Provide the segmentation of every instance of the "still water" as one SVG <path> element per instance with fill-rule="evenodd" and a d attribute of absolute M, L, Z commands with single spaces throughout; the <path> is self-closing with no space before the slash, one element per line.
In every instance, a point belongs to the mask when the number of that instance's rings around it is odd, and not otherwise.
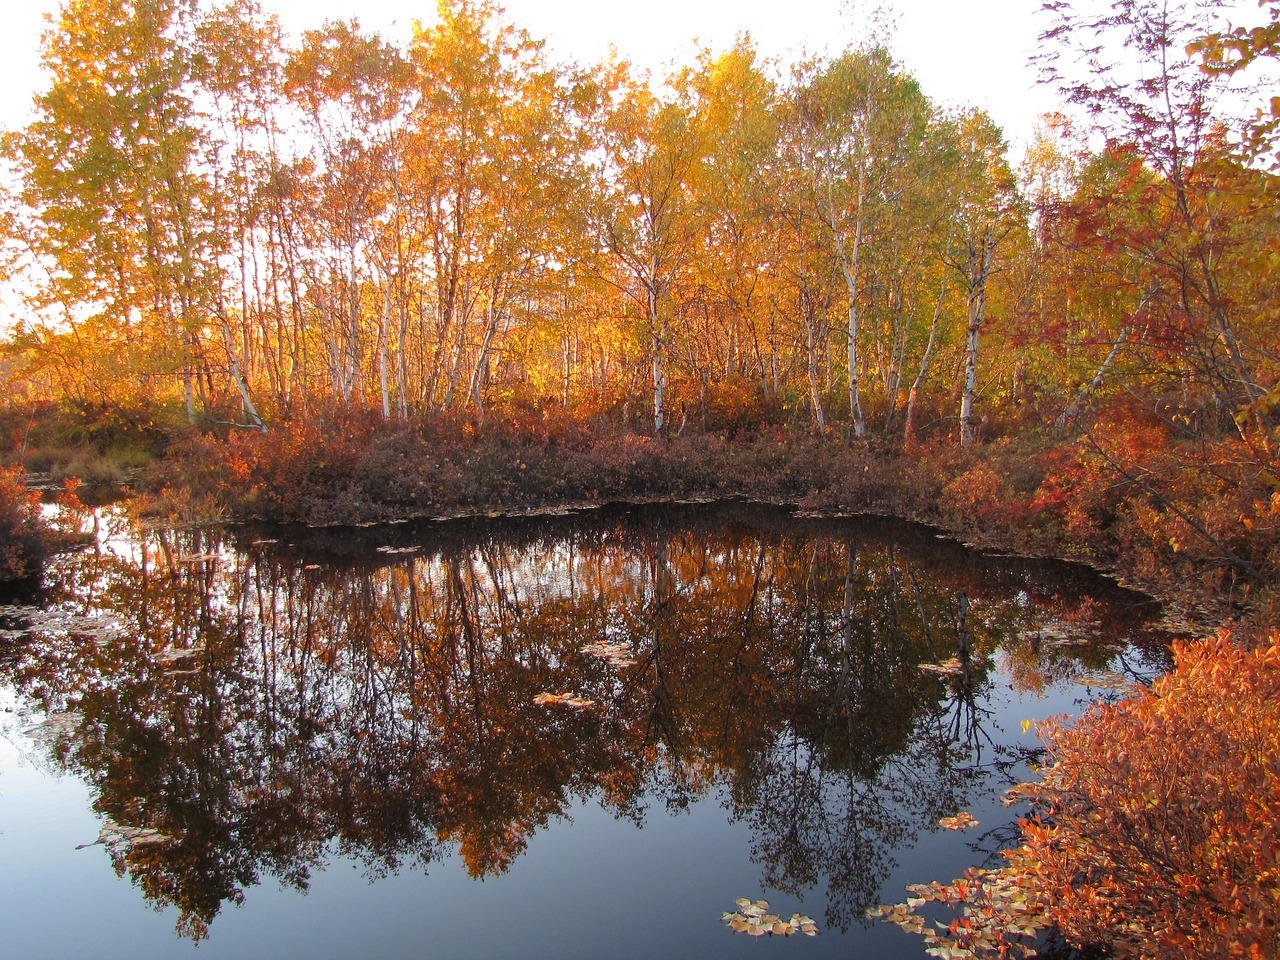
<path fill-rule="evenodd" d="M 1122 675 L 1151 675 L 1166 665 L 1154 604 L 1076 568 L 976 554 L 907 524 L 794 517 L 782 509 L 733 504 L 614 508 L 575 516 L 404 524 L 360 530 L 139 528 L 122 509 L 99 513 L 97 547 L 58 559 L 40 596 L 0 611 L 0 913 L 6 956 L 34 958 L 507 958 L 924 957 L 920 940 L 863 916 L 868 907 L 902 898 L 905 883 L 957 877 L 967 866 L 995 862 L 1019 812 L 998 802 L 1037 757 L 1022 721 L 1078 711 Z M 775 912 L 813 917 L 820 936 L 750 940 L 721 922 L 738 897 L 768 900 Z M 965 832 L 942 830 L 938 820 L 965 810 L 980 822 Z"/>

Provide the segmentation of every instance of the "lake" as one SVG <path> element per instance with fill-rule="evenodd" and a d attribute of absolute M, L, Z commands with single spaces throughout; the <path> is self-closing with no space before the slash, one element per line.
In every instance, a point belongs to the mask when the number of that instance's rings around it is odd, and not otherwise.
<path fill-rule="evenodd" d="M 406 523 L 351 530 L 235 527 L 201 531 L 137 525 L 122 507 L 98 511 L 96 547 L 56 559 L 39 595 L 0 609 L 0 910 L 8 956 L 39 958 L 601 958 L 770 956 L 924 958 L 921 940 L 863 916 L 868 907 L 904 899 L 906 883 L 951 879 L 972 865 L 997 863 L 1020 810 L 999 803 L 1004 790 L 1030 775 L 1038 744 L 1023 722 L 1078 711 L 1128 677 L 1152 676 L 1169 666 L 1156 604 L 1080 567 L 982 554 L 908 524 L 867 519 L 798 517 L 784 508 L 732 503 L 613 507 L 573 515 Z M 739 897 L 767 900 L 777 914 L 811 916 L 820 935 L 750 939 L 721 921 Z M 943 829 L 938 821 L 964 811 L 980 822 L 965 831 Z"/>

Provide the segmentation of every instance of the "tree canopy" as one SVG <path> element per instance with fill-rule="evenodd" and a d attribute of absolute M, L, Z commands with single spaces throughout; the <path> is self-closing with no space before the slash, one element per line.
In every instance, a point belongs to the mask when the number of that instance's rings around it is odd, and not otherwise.
<path fill-rule="evenodd" d="M 287 43 L 277 21 L 253 0 L 207 9 L 185 0 L 67 0 L 43 40 L 48 83 L 29 127 L 4 135 L 3 154 L 17 176 L 4 221 L 12 282 L 29 293 L 29 310 L 7 344 L 6 377 L 23 394 L 85 405 L 174 407 L 192 421 L 262 426 L 331 412 L 368 410 L 399 421 L 437 412 L 551 404 L 657 434 L 769 421 L 889 437 L 951 435 L 968 444 L 1011 422 L 1066 426 L 1122 390 L 1227 430 L 1271 429 L 1276 385 L 1273 178 L 1255 163 L 1257 139 L 1231 137 L 1237 119 L 1213 112 L 1224 74 L 1275 54 L 1268 27 L 1227 29 L 1179 12 L 1177 6 L 1122 0 L 1100 9 L 1051 4 L 1044 66 L 1065 100 L 1096 122 L 1102 140 L 1083 137 L 1081 120 L 1050 119 L 1020 168 L 1009 158 L 1001 131 L 982 113 L 934 104 L 876 36 L 825 58 L 787 65 L 764 61 L 747 38 L 654 80 L 624 62 L 563 66 L 489 1 L 441 0 L 436 16 L 401 44 L 337 20 Z M 1099 59 L 1097 44 L 1115 40 L 1135 51 L 1140 69 L 1132 77 Z"/>

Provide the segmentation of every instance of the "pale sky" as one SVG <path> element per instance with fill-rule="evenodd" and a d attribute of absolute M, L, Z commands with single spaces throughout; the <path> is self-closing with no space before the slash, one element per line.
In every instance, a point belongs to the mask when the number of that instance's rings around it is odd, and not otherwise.
<path fill-rule="evenodd" d="M 692 63 L 698 41 L 716 51 L 730 47 L 739 32 L 749 32 L 762 53 L 790 63 L 807 53 L 833 52 L 857 39 L 841 0 L 648 0 L 636 4 L 595 0 L 506 0 L 507 19 L 547 42 L 552 58 L 590 63 L 604 59 L 613 45 L 621 56 L 660 73 L 663 63 Z M 935 102 L 986 108 L 1012 141 L 1022 142 L 1040 113 L 1055 106 L 1051 91 L 1036 88 L 1034 71 L 1025 64 L 1041 27 L 1040 0 L 984 0 L 979 4 L 954 0 L 894 0 L 900 18 L 894 48 L 901 61 Z M 38 44 L 43 25 L 42 13 L 57 9 L 57 0 L 9 0 L 0 32 L 0 125 L 9 130 L 24 123 L 31 94 L 44 83 L 38 68 Z M 263 7 L 278 14 L 291 33 L 318 26 L 327 18 L 352 18 L 398 42 L 407 41 L 413 18 L 428 20 L 434 15 L 435 0 L 263 0 Z"/>
<path fill-rule="evenodd" d="M 804 53 L 834 52 L 859 39 L 847 7 L 876 7 L 877 0 L 641 0 L 637 3 L 605 0 L 506 0 L 507 19 L 547 42 L 552 58 L 590 63 L 604 59 L 613 46 L 621 56 L 661 74 L 663 63 L 692 64 L 698 41 L 716 51 L 728 48 L 740 32 L 749 32 L 761 52 L 790 64 Z M 926 94 L 941 105 L 983 107 L 1002 128 L 1013 147 L 1011 159 L 1015 165 L 1039 115 L 1059 106 L 1054 91 L 1036 86 L 1034 69 L 1026 63 L 1045 24 L 1039 0 L 879 0 L 897 11 L 899 20 L 893 47 L 899 60 L 920 82 Z M 9 0 L 0 32 L 0 127 L 11 129 L 24 124 L 31 95 L 44 82 L 37 66 L 43 12 L 57 9 L 57 0 Z M 331 18 L 357 18 L 363 26 L 399 43 L 407 42 L 413 19 L 432 19 L 436 0 L 261 0 L 266 10 L 277 13 L 293 35 Z M 1221 6 L 1239 11 L 1237 22 L 1259 22 L 1256 0 L 1222 0 Z"/>

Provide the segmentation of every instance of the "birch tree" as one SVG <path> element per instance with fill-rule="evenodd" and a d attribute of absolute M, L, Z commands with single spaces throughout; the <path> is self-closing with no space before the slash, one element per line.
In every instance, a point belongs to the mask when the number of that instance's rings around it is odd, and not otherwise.
<path fill-rule="evenodd" d="M 42 58 L 50 84 L 35 100 L 35 119 L 26 129 L 5 138 L 5 151 L 22 178 L 20 198 L 32 215 L 26 226 L 26 240 L 45 269 L 39 299 L 113 340 L 133 363 L 137 387 L 145 394 L 162 393 L 165 380 L 178 379 L 187 416 L 194 423 L 208 383 L 199 337 L 216 284 L 216 239 L 209 227 L 207 186 L 196 167 L 201 141 L 193 110 L 191 38 L 195 9 L 190 0 L 67 0 L 43 38 Z"/>
<path fill-rule="evenodd" d="M 615 95 L 608 106 L 599 147 L 603 158 L 599 187 L 602 199 L 594 219 L 602 241 L 630 281 L 625 290 L 642 314 L 648 342 L 652 385 L 654 431 L 660 435 L 667 425 L 665 396 L 671 331 L 671 293 L 679 271 L 684 268 L 697 235 L 692 183 L 698 172 L 703 145 L 689 105 L 679 99 L 662 101 L 621 66 L 610 81 Z"/>
<path fill-rule="evenodd" d="M 866 434 L 866 417 L 862 398 L 860 349 L 863 314 L 869 291 L 867 281 L 868 249 L 883 228 L 885 219 L 913 175 L 910 159 L 918 154 L 929 120 L 929 108 L 915 81 L 896 70 L 888 52 L 881 48 L 850 50 L 826 65 L 807 64 L 795 92 L 795 119 L 801 164 L 806 171 L 817 216 L 827 230 L 846 289 L 848 309 L 846 331 L 849 405 L 853 436 L 860 438 Z"/>

